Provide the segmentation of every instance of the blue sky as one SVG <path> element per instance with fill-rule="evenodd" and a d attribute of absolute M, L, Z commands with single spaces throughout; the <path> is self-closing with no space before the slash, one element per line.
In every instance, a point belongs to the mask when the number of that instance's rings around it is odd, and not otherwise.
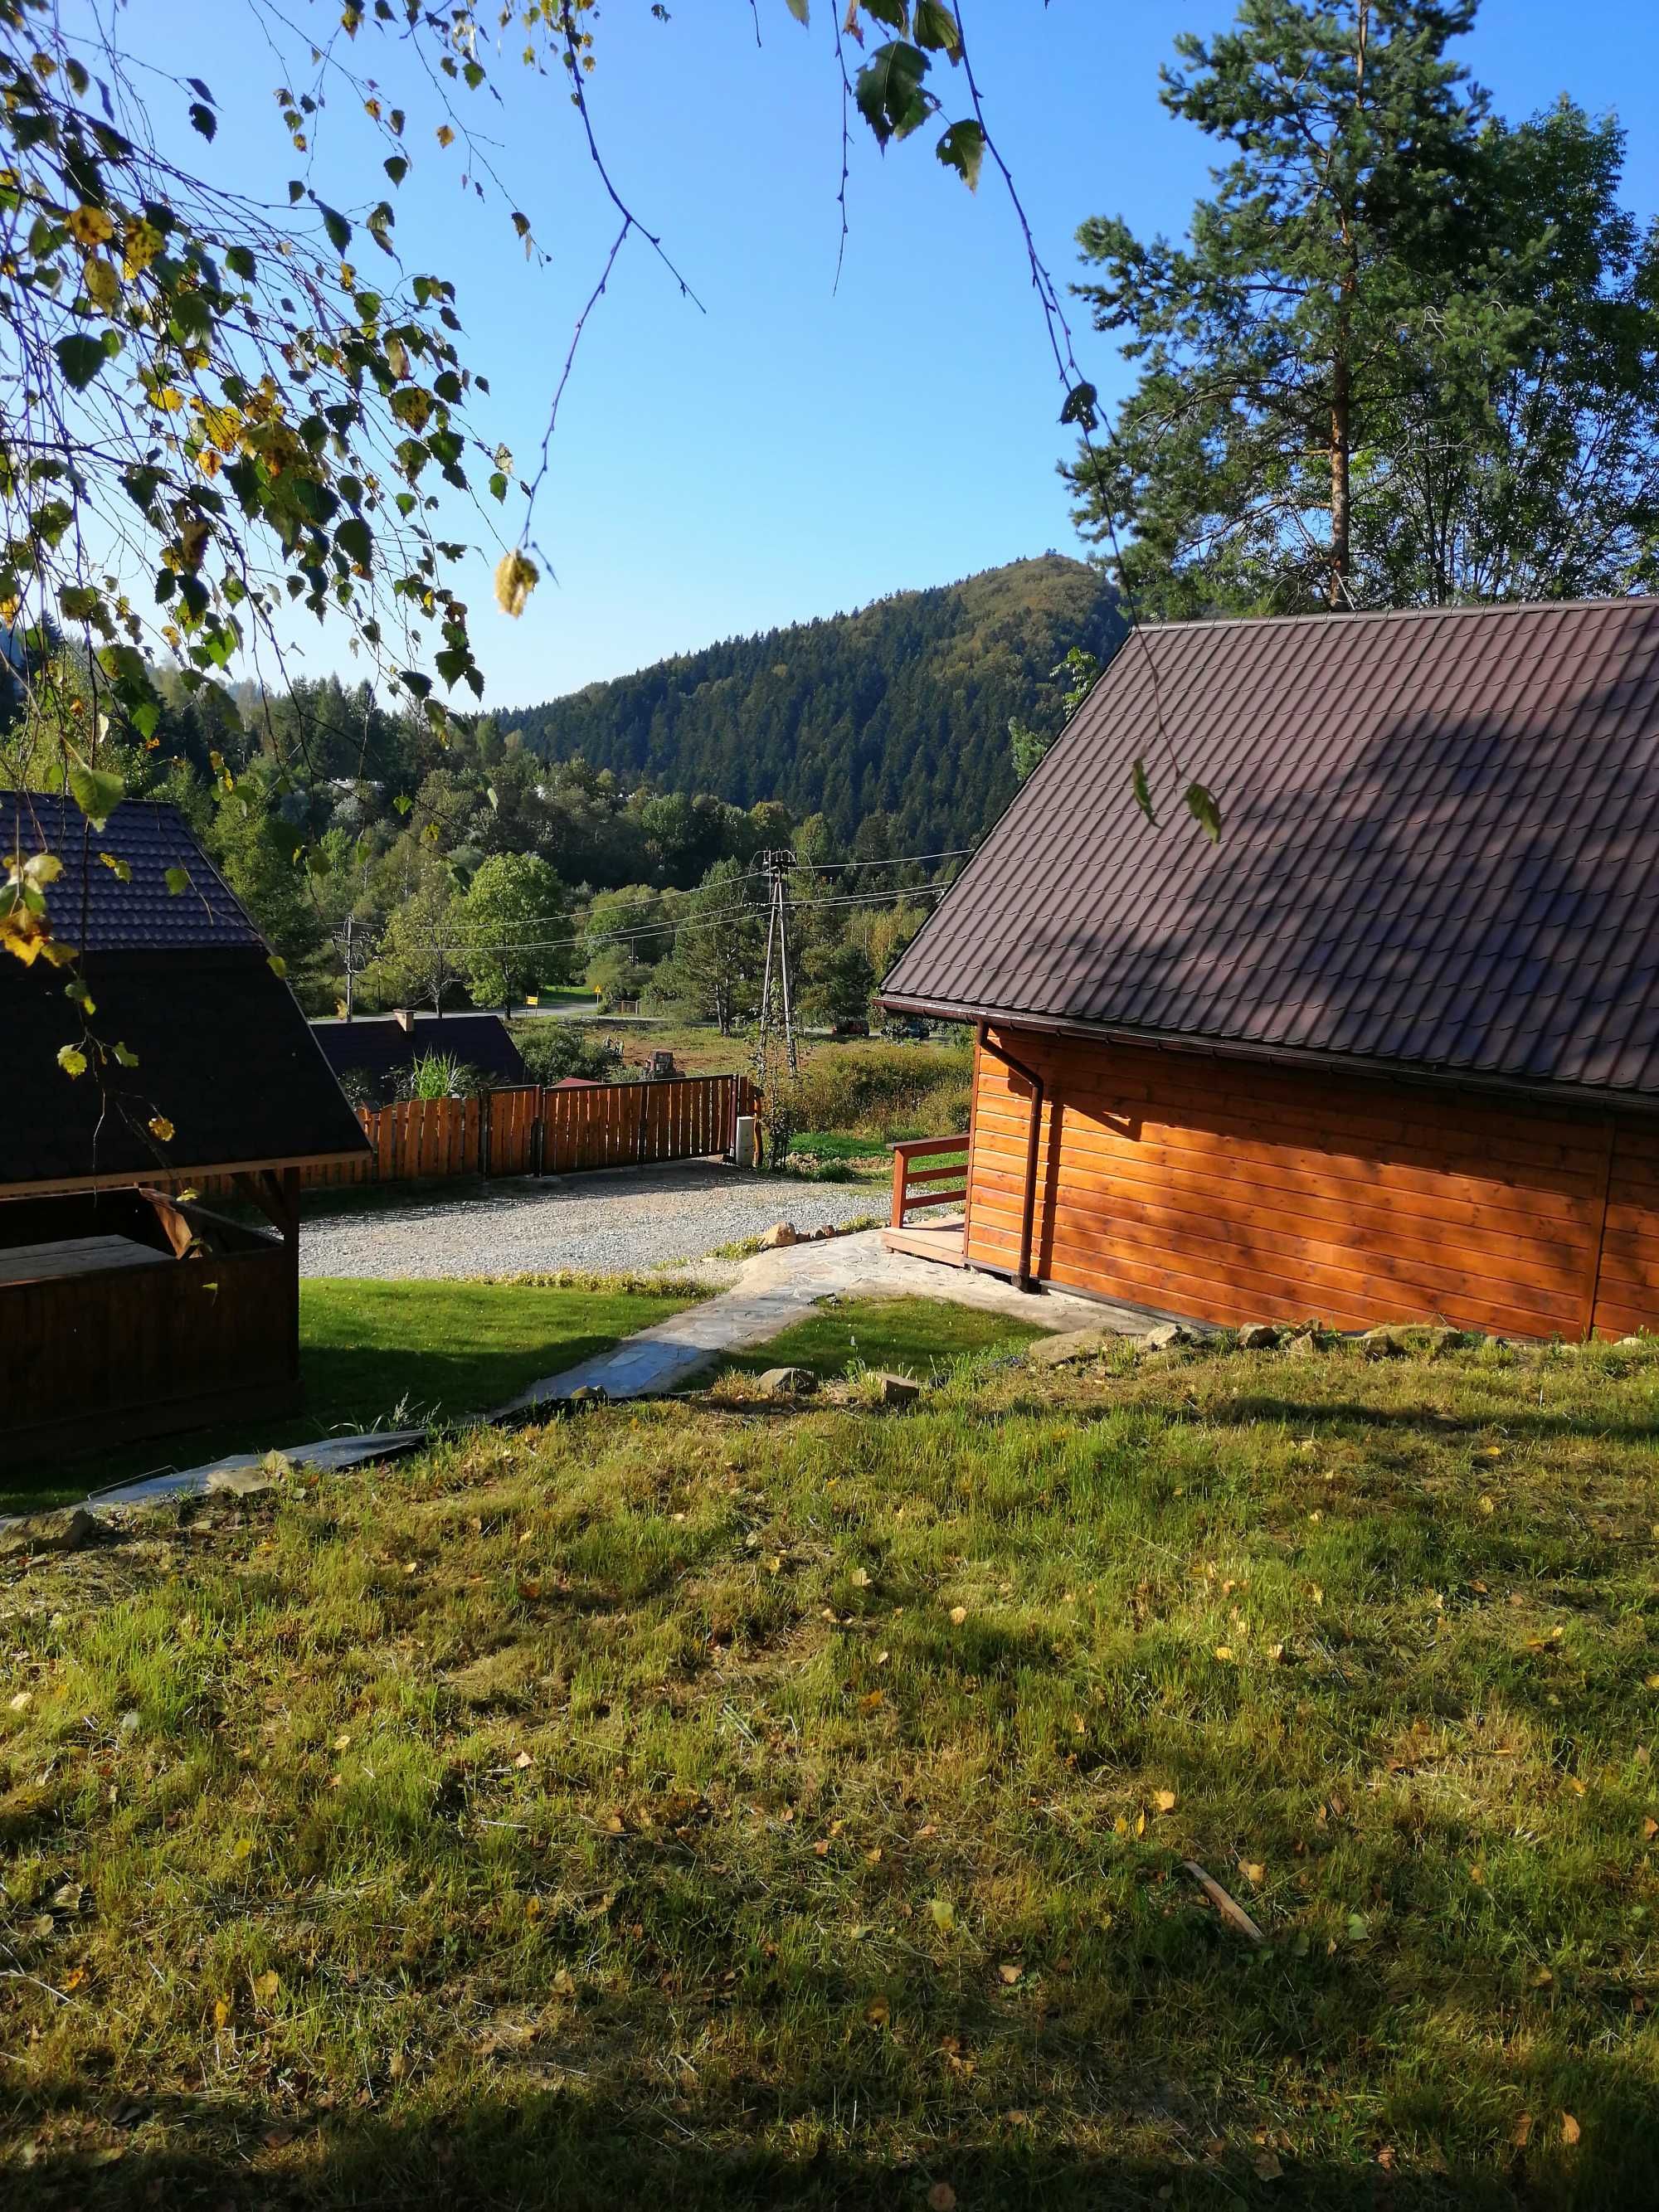
<path fill-rule="evenodd" d="M 482 556 L 465 579 L 491 708 L 528 703 L 722 636 L 823 614 L 1074 541 L 1054 461 L 1066 448 L 1053 368 L 1009 205 L 988 166 L 975 198 L 933 160 L 931 133 L 881 155 L 854 116 L 850 242 L 835 293 L 841 102 L 824 0 L 804 33 L 780 0 L 757 0 L 762 47 L 745 0 L 678 0 L 665 26 L 638 0 L 607 0 L 592 105 L 606 158 L 624 195 L 673 256 L 708 309 L 698 313 L 636 236 L 589 326 L 566 399 L 536 534 L 557 568 L 517 624 L 496 611 Z M 392 44 L 362 36 L 353 58 L 410 106 L 416 167 L 399 199 L 398 239 L 411 263 L 456 278 L 471 358 L 494 387 L 477 421 L 526 465 L 537 450 L 576 311 L 598 276 L 615 228 L 562 91 L 510 65 L 500 69 L 504 105 L 468 106 L 496 140 L 495 166 L 553 257 L 550 269 L 529 267 L 502 215 L 464 191 L 459 148 L 444 154 Z M 1121 211 L 1139 228 L 1180 228 L 1203 182 L 1210 149 L 1158 105 L 1158 71 L 1178 29 L 1218 29 L 1233 9 L 1212 0 L 963 0 L 989 114 L 1051 265 L 1063 282 L 1076 268 L 1071 234 L 1085 214 Z M 1488 0 L 1465 58 L 1505 114 L 1527 113 L 1566 89 L 1595 112 L 1616 109 L 1630 131 L 1626 197 L 1646 216 L 1659 209 L 1659 11 L 1650 0 Z M 208 161 L 236 183 L 276 187 L 295 169 L 270 92 L 283 73 L 239 8 L 204 0 L 136 0 L 125 21 L 157 57 L 209 79 L 226 118 Z M 362 200 L 378 153 L 340 101 L 319 138 L 317 189 L 345 208 Z M 1080 325 L 1082 364 L 1109 396 L 1123 384 L 1113 350 Z M 338 9 L 289 0 L 294 22 L 326 26 Z M 331 638 L 310 635 L 311 667 L 336 665 Z M 958 79 L 940 70 L 946 102 L 966 106 Z"/>

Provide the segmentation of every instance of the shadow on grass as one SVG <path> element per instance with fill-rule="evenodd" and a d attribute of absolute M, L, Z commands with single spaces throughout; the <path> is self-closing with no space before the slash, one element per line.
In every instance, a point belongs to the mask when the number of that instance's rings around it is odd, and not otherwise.
<path fill-rule="evenodd" d="M 1651 2138 L 1659 2108 L 1638 2091 L 1598 2145 L 1588 2135 L 1575 2154 L 1514 2148 L 1504 2171 L 1461 2176 L 1435 2170 L 1431 2159 L 1391 2171 L 1372 2157 L 1274 2166 L 1245 2141 L 1213 2152 L 1200 2133 L 1177 2154 L 1086 2155 L 1054 2145 L 1024 2113 L 1012 2115 L 1014 2141 L 956 2142 L 942 2114 L 928 2161 L 883 2160 L 818 2148 L 793 2157 L 776 2150 L 708 2145 L 669 2108 L 688 2104 L 665 2088 L 658 2106 L 624 2111 L 567 2075 L 560 2087 L 447 2112 L 340 2118 L 227 2094 L 124 2101 L 124 2124 L 211 2128 L 226 2140 L 210 2153 L 46 2155 L 15 2177 L 7 2201 L 20 2212 L 57 2203 L 102 2209 L 155 2203 L 380 2212 L 437 2197 L 447 2208 L 557 2207 L 562 2212 L 627 2212 L 659 2205 L 683 2212 L 914 2212 L 930 2203 L 1048 2212 L 1125 2212 L 1169 2204 L 1177 2212 L 1237 2212 L 1239 2206 L 1292 2208 L 1303 2212 L 1641 2212 L 1653 2204 Z M 877 2081 L 833 2081 L 828 2069 L 797 2091 L 755 2088 L 753 2120 L 793 2120 L 807 2140 L 837 2122 L 880 2132 L 885 2102 Z M 1103 2133 L 1133 2132 L 1138 2113 L 1125 2108 L 1091 2115 Z M 957 2130 L 1004 2130 L 1000 2120 L 963 2112 Z M 71 2094 L 58 2115 L 66 2118 L 80 2100 Z"/>

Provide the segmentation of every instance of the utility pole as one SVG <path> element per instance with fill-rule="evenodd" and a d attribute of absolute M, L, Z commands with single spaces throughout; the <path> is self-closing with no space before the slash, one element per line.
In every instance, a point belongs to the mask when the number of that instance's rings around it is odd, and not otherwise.
<path fill-rule="evenodd" d="M 757 1085 L 764 1092 L 767 1082 L 770 1032 L 775 1021 L 781 1021 L 787 1067 L 792 1076 L 798 1073 L 798 1056 L 794 1025 L 789 957 L 788 875 L 797 864 L 793 852 L 787 849 L 768 851 L 759 855 L 759 866 L 769 884 L 769 921 L 757 1051 Z"/>

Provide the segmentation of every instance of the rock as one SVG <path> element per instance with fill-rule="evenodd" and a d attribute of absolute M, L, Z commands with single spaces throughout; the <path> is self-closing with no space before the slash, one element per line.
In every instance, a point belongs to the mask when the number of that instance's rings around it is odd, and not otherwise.
<path fill-rule="evenodd" d="M 1276 1325 L 1260 1323 L 1244 1325 L 1237 1331 L 1237 1342 L 1239 1349 L 1246 1351 L 1272 1349 L 1279 1344 L 1280 1332 Z"/>
<path fill-rule="evenodd" d="M 763 1250 L 782 1249 L 793 1246 L 802 1241 L 793 1224 L 784 1221 L 775 1224 L 763 1234 L 760 1240 L 760 1249 Z"/>
<path fill-rule="evenodd" d="M 1363 1334 L 1358 1340 L 1368 1358 L 1399 1358 L 1406 1356 L 1406 1347 L 1395 1332 L 1385 1328 L 1375 1328 Z"/>
<path fill-rule="evenodd" d="M 207 1490 L 209 1495 L 227 1495 L 245 1498 L 268 1493 L 277 1486 L 273 1473 L 261 1468 L 222 1468 L 215 1469 L 208 1477 Z"/>
<path fill-rule="evenodd" d="M 1294 1334 L 1284 1346 L 1287 1357 L 1304 1358 L 1317 1356 L 1320 1348 L 1316 1334 L 1311 1328 Z"/>
<path fill-rule="evenodd" d="M 777 1397 L 810 1395 L 817 1389 L 817 1378 L 811 1370 L 797 1366 L 784 1366 L 768 1370 L 759 1377 L 759 1389 L 768 1395 Z"/>
<path fill-rule="evenodd" d="M 887 1407 L 907 1407 L 914 1404 L 921 1395 L 921 1385 L 915 1379 L 890 1372 L 882 1372 L 875 1377 L 879 1403 Z"/>
<path fill-rule="evenodd" d="M 55 1552 L 66 1553 L 77 1552 L 107 1540 L 111 1533 L 106 1524 L 98 1520 L 84 1505 L 69 1510 L 32 1516 L 17 1523 L 9 1534 L 6 1548 L 9 1554 Z"/>
<path fill-rule="evenodd" d="M 1431 1357 L 1437 1357 L 1465 1346 L 1469 1340 L 1465 1332 L 1449 1327 L 1437 1327 L 1425 1330 L 1420 1340 L 1424 1351 Z"/>
<path fill-rule="evenodd" d="M 1054 1334 L 1036 1340 L 1028 1349 L 1026 1357 L 1032 1364 L 1042 1367 L 1059 1367 L 1079 1363 L 1102 1355 L 1115 1340 L 1113 1331 L 1091 1328 Z"/>
<path fill-rule="evenodd" d="M 1170 1322 L 1155 1326 L 1140 1339 L 1140 1349 L 1148 1352 L 1161 1352 L 1194 1341 L 1192 1332 L 1179 1323 Z"/>
<path fill-rule="evenodd" d="M 602 1385 L 583 1385 L 571 1391 L 564 1402 L 570 1407 L 579 1408 L 603 1406 L 610 1403 L 609 1394 Z"/>
<path fill-rule="evenodd" d="M 1617 1340 L 1613 1348 L 1629 1351 L 1639 1351 L 1645 1348 L 1645 1340 L 1641 1335 L 1628 1335 Z"/>

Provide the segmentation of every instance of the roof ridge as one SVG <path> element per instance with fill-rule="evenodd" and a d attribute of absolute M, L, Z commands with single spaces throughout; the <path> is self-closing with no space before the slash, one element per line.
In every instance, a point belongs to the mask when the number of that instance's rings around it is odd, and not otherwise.
<path fill-rule="evenodd" d="M 1425 620 L 1456 617 L 1498 616 L 1643 608 L 1659 610 L 1659 595 L 1635 592 L 1618 598 L 1595 598 L 1571 600 L 1519 600 L 1455 604 L 1438 606 L 1319 611 L 1294 615 L 1279 614 L 1215 616 L 1134 624 L 1142 635 L 1184 633 L 1224 629 L 1259 629 L 1330 623 L 1347 628 L 1367 623 Z"/>

